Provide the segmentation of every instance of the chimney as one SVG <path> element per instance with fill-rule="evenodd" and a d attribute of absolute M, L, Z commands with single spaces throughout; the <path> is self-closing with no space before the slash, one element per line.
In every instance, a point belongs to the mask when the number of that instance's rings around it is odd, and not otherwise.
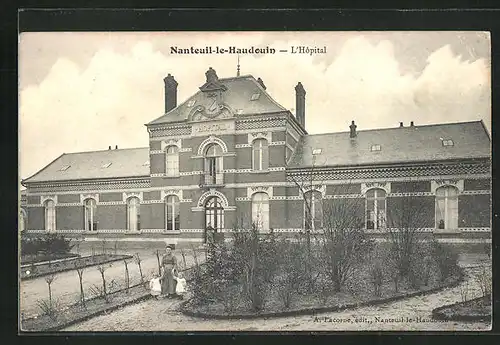
<path fill-rule="evenodd" d="M 400 122 L 400 126 L 398 127 L 404 127 L 403 124 L 403 122 Z"/>
<path fill-rule="evenodd" d="M 413 127 L 414 125 L 414 121 L 411 121 L 410 123 L 410 127 Z"/>
<path fill-rule="evenodd" d="M 118 149 L 118 145 L 117 146 L 116 144 L 115 149 Z"/>
<path fill-rule="evenodd" d="M 259 77 L 257 80 L 257 81 L 261 86 L 265 91 L 266 89 L 266 87 L 261 78 Z"/>
<path fill-rule="evenodd" d="M 299 123 L 305 130 L 305 98 L 306 92 L 301 82 L 298 82 L 298 83 L 295 88 L 296 94 L 296 117 Z"/>
<path fill-rule="evenodd" d="M 357 126 L 355 125 L 355 121 L 352 121 L 351 125 L 349 126 L 350 128 L 350 138 L 355 138 L 357 135 L 356 130 Z"/>
<path fill-rule="evenodd" d="M 165 96 L 165 113 L 167 113 L 171 110 L 175 108 L 177 105 L 177 88 L 178 84 L 174 78 L 170 73 L 164 78 Z"/>
<path fill-rule="evenodd" d="M 111 146 L 110 147 L 109 145 L 108 150 L 111 150 Z"/>
<path fill-rule="evenodd" d="M 215 70 L 211 67 L 209 67 L 209 70 L 205 73 L 206 77 L 206 82 L 216 82 L 218 81 L 218 77 Z"/>

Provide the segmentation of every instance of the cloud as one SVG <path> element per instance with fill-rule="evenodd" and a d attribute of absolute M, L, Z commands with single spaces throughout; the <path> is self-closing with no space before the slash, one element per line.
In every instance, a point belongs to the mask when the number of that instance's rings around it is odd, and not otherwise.
<path fill-rule="evenodd" d="M 291 54 L 262 55 L 257 58 L 245 55 L 241 57 L 241 72 L 262 78 L 273 98 L 288 109 L 296 108 L 294 87 L 300 80 L 306 89 L 306 126 L 310 133 L 346 131 L 351 120 L 355 120 L 359 129 L 386 127 L 413 120 L 418 124 L 461 121 L 482 119 L 490 126 L 490 67 L 484 60 L 466 61 L 455 55 L 449 46 L 442 47 L 429 55 L 425 69 L 419 74 L 402 73 L 400 64 L 395 57 L 393 44 L 388 40 L 372 43 L 362 36 L 346 40 L 335 59 L 327 63 L 309 55 Z M 204 73 L 211 65 L 221 77 L 235 76 L 236 70 L 236 55 L 174 55 L 163 53 L 150 42 L 144 40 L 132 45 L 127 51 L 104 48 L 94 54 L 89 64 L 83 67 L 67 58 L 59 58 L 41 84 L 28 86 L 20 92 L 20 141 L 21 177 L 25 178 L 39 170 L 62 153 L 105 149 L 110 145 L 124 147 L 148 146 L 148 135 L 144 124 L 163 114 L 163 77 L 171 72 L 179 83 L 178 104 L 195 92 L 204 82 Z M 195 35 L 189 44 L 204 47 L 209 40 L 211 45 L 227 46 L 232 45 L 244 46 L 269 44 L 277 49 L 306 44 L 304 40 L 264 42 L 263 33 L 248 33 L 238 39 L 228 34 L 213 34 L 208 41 L 204 35 Z M 168 45 L 186 45 L 179 35 L 167 36 Z"/>

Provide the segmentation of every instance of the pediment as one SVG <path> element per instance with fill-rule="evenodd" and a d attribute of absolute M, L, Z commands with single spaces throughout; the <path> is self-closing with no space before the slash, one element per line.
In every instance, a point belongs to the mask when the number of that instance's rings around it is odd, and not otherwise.
<path fill-rule="evenodd" d="M 208 81 L 210 82 L 207 82 L 199 88 L 203 92 L 204 92 L 219 91 L 217 90 L 226 91 L 227 89 L 228 88 L 224 85 L 218 82 L 212 81 Z"/>

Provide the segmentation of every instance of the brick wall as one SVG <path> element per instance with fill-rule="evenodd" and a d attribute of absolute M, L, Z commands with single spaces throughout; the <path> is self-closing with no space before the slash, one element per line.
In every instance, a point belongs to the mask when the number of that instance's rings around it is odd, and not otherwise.
<path fill-rule="evenodd" d="M 460 195 L 458 200 L 459 216 L 459 227 L 491 227 L 491 195 Z"/>
<path fill-rule="evenodd" d="M 105 202 L 122 201 L 123 199 L 123 194 L 121 193 L 100 193 L 99 196 L 99 201 L 101 202 Z"/>
<path fill-rule="evenodd" d="M 409 226 L 412 227 L 435 228 L 435 196 L 410 196 L 408 197 L 387 197 L 387 225 L 391 227 Z M 402 220 L 410 218 L 409 224 L 405 224 Z"/>
<path fill-rule="evenodd" d="M 391 185 L 391 192 L 396 193 L 401 193 L 422 192 L 430 192 L 431 190 L 431 185 L 430 181 L 412 181 L 410 182 L 392 182 Z"/>
<path fill-rule="evenodd" d="M 471 190 L 491 190 L 491 180 L 489 179 L 478 179 L 474 180 L 464 180 L 464 190 L 470 191 Z"/>
<path fill-rule="evenodd" d="M 44 219 L 45 219 L 44 212 L 44 207 L 40 206 L 41 207 L 27 207 L 26 210 L 27 214 L 27 218 L 26 229 L 31 230 L 38 230 L 43 229 L 45 228 Z"/>
<path fill-rule="evenodd" d="M 57 205 L 56 208 L 56 224 L 57 230 L 69 230 L 84 229 L 84 211 L 83 206 L 61 206 Z"/>
<path fill-rule="evenodd" d="M 58 196 L 58 203 L 79 203 L 80 201 L 80 195 L 78 194 L 63 194 Z"/>
<path fill-rule="evenodd" d="M 96 219 L 98 223 L 97 229 L 127 229 L 127 224 L 126 216 L 127 214 L 126 205 L 97 205 L 96 210 Z"/>

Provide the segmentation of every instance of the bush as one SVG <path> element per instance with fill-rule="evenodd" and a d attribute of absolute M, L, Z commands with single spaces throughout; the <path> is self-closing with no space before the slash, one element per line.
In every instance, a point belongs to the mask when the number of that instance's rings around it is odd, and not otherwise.
<path fill-rule="evenodd" d="M 437 265 L 439 269 L 441 281 L 445 281 L 446 279 L 450 277 L 458 271 L 458 254 L 451 248 L 440 243 L 434 238 L 431 243 L 431 254 L 433 259 Z"/>
<path fill-rule="evenodd" d="M 381 289 L 383 282 L 383 272 L 382 265 L 378 262 L 376 262 L 370 270 L 370 275 L 371 277 L 374 290 L 374 295 L 378 297 L 381 296 Z"/>
<path fill-rule="evenodd" d="M 42 237 L 30 237 L 22 234 L 21 239 L 21 255 L 38 255 L 39 253 L 52 254 L 65 254 L 70 252 L 74 245 L 72 245 L 70 239 L 66 239 L 62 236 L 57 234 L 48 234 Z"/>

